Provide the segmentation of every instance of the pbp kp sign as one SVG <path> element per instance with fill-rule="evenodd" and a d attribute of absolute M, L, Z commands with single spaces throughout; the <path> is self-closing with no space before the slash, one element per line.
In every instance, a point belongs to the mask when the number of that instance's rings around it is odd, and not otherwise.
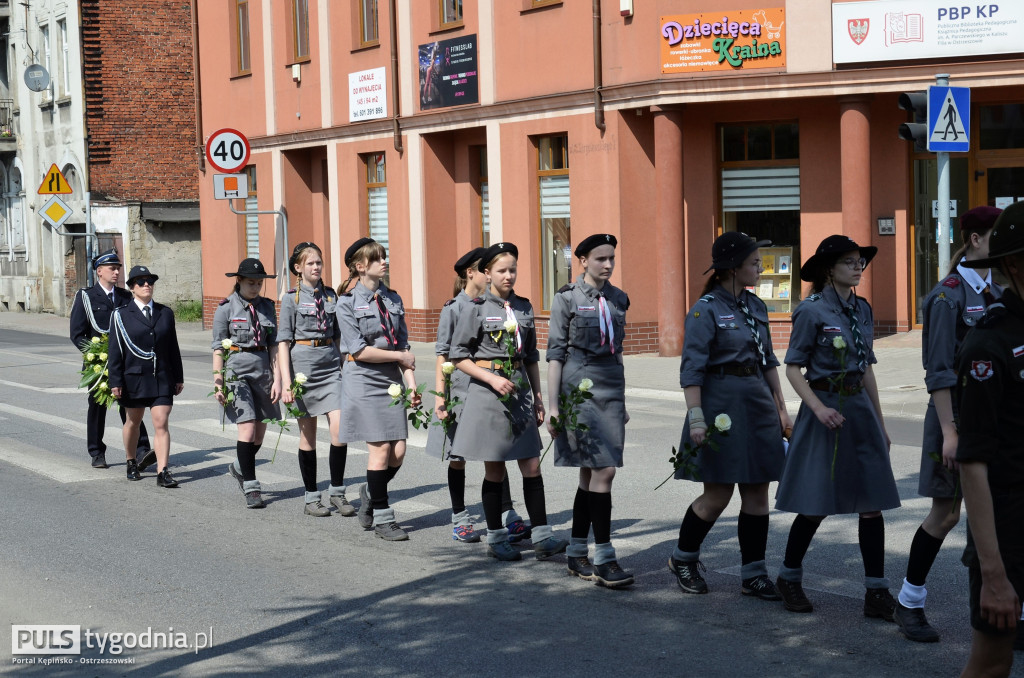
<path fill-rule="evenodd" d="M 77 655 L 81 653 L 81 627 L 77 625 L 12 625 L 11 630 L 12 655 Z"/>

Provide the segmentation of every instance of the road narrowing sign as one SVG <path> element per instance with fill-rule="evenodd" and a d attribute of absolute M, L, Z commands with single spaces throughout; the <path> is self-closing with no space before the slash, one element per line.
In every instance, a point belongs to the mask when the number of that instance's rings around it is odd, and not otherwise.
<path fill-rule="evenodd" d="M 51 166 L 39 187 L 37 193 L 41 195 L 67 195 L 73 193 L 72 189 L 66 179 L 60 171 L 56 164 L 51 164 Z"/>

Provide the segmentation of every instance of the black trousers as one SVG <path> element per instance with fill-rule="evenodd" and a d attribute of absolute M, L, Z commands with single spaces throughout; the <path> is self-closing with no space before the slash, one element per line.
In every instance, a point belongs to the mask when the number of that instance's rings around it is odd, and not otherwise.
<path fill-rule="evenodd" d="M 87 428 L 87 442 L 89 454 L 93 457 L 105 455 L 106 447 L 103 441 L 107 408 L 96 403 L 89 394 L 88 399 Z M 147 431 L 144 423 L 141 423 L 137 449 L 139 458 L 147 451 L 151 449 Z M 118 410 L 122 424 L 126 421 L 126 413 L 124 408 L 119 405 Z"/>

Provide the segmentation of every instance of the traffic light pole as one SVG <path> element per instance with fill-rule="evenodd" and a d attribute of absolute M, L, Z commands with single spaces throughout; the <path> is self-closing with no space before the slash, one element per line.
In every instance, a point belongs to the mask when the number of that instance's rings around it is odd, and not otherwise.
<path fill-rule="evenodd" d="M 944 277 L 950 266 L 950 187 L 949 164 L 949 152 L 936 152 L 937 167 L 938 231 L 937 235 L 938 257 L 938 268 L 937 275 L 940 280 Z M 937 74 L 936 79 L 936 85 L 948 88 L 949 82 L 949 74 Z"/>

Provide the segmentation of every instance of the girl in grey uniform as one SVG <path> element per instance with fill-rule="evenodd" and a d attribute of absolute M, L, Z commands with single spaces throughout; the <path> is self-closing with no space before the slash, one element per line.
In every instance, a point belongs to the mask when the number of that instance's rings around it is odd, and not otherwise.
<path fill-rule="evenodd" d="M 960 223 L 964 246 L 950 259 L 953 263 L 947 277 L 938 283 L 922 303 L 922 358 L 926 374 L 925 380 L 930 396 L 925 419 L 918 493 L 932 499 L 931 511 L 913 537 L 905 577 L 894 616 L 902 632 L 908 639 L 920 642 L 936 642 L 940 636 L 927 620 L 923 611 L 926 597 L 925 580 L 946 536 L 959 521 L 962 497 L 955 459 L 958 437 L 955 423 L 957 416 L 951 393 L 957 378 L 955 357 L 968 330 L 980 321 L 988 305 L 1001 295 L 1001 289 L 993 282 L 990 271 L 967 268 L 965 262 L 988 257 L 989 237 L 1001 209 L 982 205 L 961 215 Z"/>
<path fill-rule="evenodd" d="M 236 479 L 246 499 L 247 508 L 264 508 L 260 484 L 255 475 L 255 457 L 263 441 L 267 426 L 262 419 L 279 419 L 280 382 L 277 366 L 276 312 L 272 301 L 259 295 L 264 279 L 277 277 L 267 274 L 261 260 L 248 258 L 240 263 L 236 273 L 226 273 L 226 277 L 237 277 L 233 292 L 221 302 L 215 313 L 213 324 L 213 366 L 216 397 L 228 419 L 237 426 L 236 460 L 227 467 L 230 475 Z M 236 397 L 227 404 L 223 370 L 227 354 L 230 375 L 236 379 L 229 387 Z M 225 350 L 222 341 L 230 339 L 231 347 Z"/>
<path fill-rule="evenodd" d="M 460 400 L 454 411 L 456 423 L 448 428 L 447 435 L 438 421 L 448 416 L 441 398 L 435 398 L 434 418 L 429 429 L 426 450 L 428 454 L 448 458 L 448 484 L 452 505 L 452 539 L 459 542 L 475 543 L 480 540 L 465 505 L 465 460 L 451 455 L 454 438 L 460 416 L 468 395 L 469 377 L 457 369 L 451 376 L 451 396 Z M 453 265 L 457 276 L 453 292 L 454 297 L 443 305 L 439 320 L 435 350 L 437 356 L 435 368 L 435 391 L 443 393 L 444 385 L 443 364 L 447 362 L 452 333 L 457 317 L 466 311 L 472 300 L 482 294 L 487 285 L 486 275 L 478 268 L 484 248 L 471 249 Z M 502 483 L 502 501 L 503 521 L 509 531 L 509 540 L 514 542 L 529 535 L 529 529 L 514 510 L 507 475 Z"/>
<path fill-rule="evenodd" d="M 547 351 L 550 417 L 559 417 L 559 394 L 570 394 L 585 378 L 592 381 L 591 397 L 578 407 L 578 421 L 588 427 L 586 431 L 563 431 L 559 436 L 549 417 L 548 430 L 555 439 L 555 466 L 579 467 L 579 480 L 574 502 L 571 541 L 567 550 L 568 570 L 571 574 L 607 587 L 626 587 L 634 582 L 634 576 L 620 567 L 611 540 L 611 487 L 617 468 L 622 466 L 625 428 L 628 417 L 624 404 L 625 388 L 622 354 L 622 342 L 629 299 L 625 293 L 608 282 L 615 267 L 616 238 L 609 234 L 594 234 L 581 241 L 574 251 L 584 271 L 575 282 L 561 288 L 552 300 Z M 588 539 L 593 526 L 596 553 L 592 565 L 588 558 Z"/>
<path fill-rule="evenodd" d="M 465 459 L 485 462 L 485 477 L 482 488 L 482 502 L 487 523 L 487 555 L 504 561 L 521 560 L 521 554 L 510 545 L 507 529 L 502 522 L 501 485 L 506 473 L 505 461 L 517 461 L 523 477 L 524 500 L 532 523 L 532 534 L 536 559 L 545 559 L 565 550 L 568 542 L 555 537 L 547 521 L 543 481 L 539 466 L 541 444 L 538 426 L 544 419 L 533 311 L 531 303 L 513 292 L 517 271 L 518 250 L 514 244 L 502 242 L 489 246 L 482 258 L 482 266 L 490 285 L 483 297 L 473 300 L 472 307 L 458 317 L 453 333 L 449 355 L 457 368 L 470 377 L 468 396 L 452 453 Z M 512 341 L 514 348 L 511 366 L 518 384 L 505 377 L 494 361 L 510 359 L 505 349 L 506 341 Z"/>
<path fill-rule="evenodd" d="M 387 390 L 394 383 L 415 390 L 415 358 L 409 350 L 408 335 L 401 297 L 381 282 L 387 271 L 387 253 L 383 246 L 370 238 L 361 238 L 351 245 L 345 253 L 345 262 L 349 269 L 349 278 L 338 289 L 340 300 L 337 315 L 348 357 L 344 369 L 343 396 L 346 406 L 341 429 L 341 438 L 344 442 L 365 441 L 369 452 L 365 484 L 361 490 L 359 516 L 361 526 L 387 541 L 407 541 L 408 536 L 397 523 L 388 499 L 387 484 L 398 472 L 404 460 L 408 425 L 405 408 L 390 406 L 392 399 Z M 419 404 L 419 394 L 412 396 L 413 407 Z M 356 279 L 356 284 L 348 291 L 348 285 Z"/>
<path fill-rule="evenodd" d="M 686 316 L 680 379 L 688 409 L 679 450 L 689 443 L 698 450 L 695 473 L 684 467 L 678 470 L 675 477 L 703 483 L 703 492 L 688 508 L 680 527 L 678 543 L 668 563 L 682 592 L 697 594 L 709 592 L 700 570 L 700 549 L 703 541 L 732 498 L 734 488 L 738 483 L 741 500 L 737 528 L 741 557 L 741 592 L 767 601 L 780 599 L 767 573 L 765 556 L 769 525 L 768 484 L 779 479 L 784 461 L 783 434 L 791 426 L 777 370 L 779 363 L 773 351 L 766 304 L 746 288 L 755 286 L 762 270 L 759 248 L 772 243 L 733 231 L 718 237 L 712 247 L 712 274 L 701 297 Z M 735 422 L 727 436 L 718 438 L 718 450 L 704 446 L 710 421 L 725 413 Z"/>
<path fill-rule="evenodd" d="M 801 269 L 801 280 L 812 282 L 812 294 L 802 301 L 793 312 L 791 338 L 785 360 L 787 377 L 802 400 L 776 498 L 776 508 L 797 514 L 790 531 L 783 564 L 776 585 L 787 610 L 808 613 L 814 609 L 802 590 L 802 563 L 817 528 L 826 515 L 859 513 L 859 543 L 863 561 L 866 590 L 863 615 L 893 621 L 894 603 L 884 573 L 884 523 L 881 511 L 901 506 L 889 459 L 889 438 L 885 430 L 872 364 L 876 362 L 873 350 L 873 313 L 867 301 L 857 296 L 854 289 L 878 248 L 862 247 L 846 236 L 834 235 L 825 239 Z"/>
<path fill-rule="evenodd" d="M 337 300 L 334 291 L 322 282 L 323 261 L 319 247 L 309 241 L 296 245 L 289 260 L 289 267 L 297 277 L 296 287 L 288 291 L 281 302 L 278 358 L 283 390 L 282 397 L 285 403 L 294 403 L 306 415 L 298 420 L 300 439 L 298 455 L 300 471 L 305 489 L 305 513 L 317 517 L 330 516 L 330 509 L 322 504 L 317 482 L 316 432 L 318 415 L 327 415 L 331 442 L 329 454 L 330 477 L 329 500 L 341 516 L 352 516 L 356 512 L 346 499 L 344 480 L 347 447 L 339 438 L 342 391 L 340 334 L 335 315 Z M 297 399 L 291 389 L 294 375 L 300 373 L 306 376 L 305 393 Z"/>

